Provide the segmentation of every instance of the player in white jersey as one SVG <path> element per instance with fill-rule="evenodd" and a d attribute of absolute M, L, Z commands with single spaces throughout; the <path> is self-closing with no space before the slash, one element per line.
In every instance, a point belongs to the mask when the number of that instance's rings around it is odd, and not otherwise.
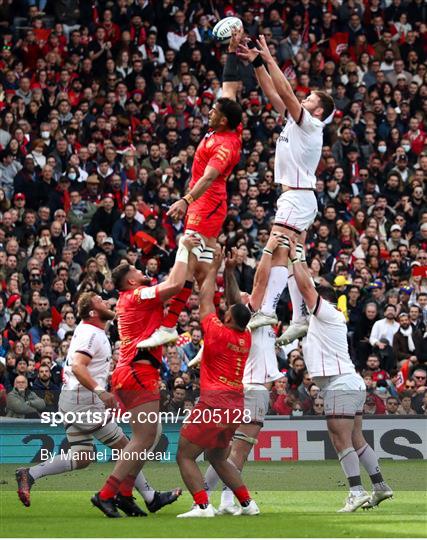
<path fill-rule="evenodd" d="M 306 237 L 306 232 L 313 222 L 317 214 L 317 201 L 314 191 L 316 180 L 315 174 L 321 155 L 324 125 L 332 119 L 334 111 L 334 101 L 330 95 L 322 91 L 314 91 L 300 103 L 285 76 L 271 55 L 264 36 L 260 36 L 257 49 L 241 45 L 238 54 L 253 64 L 258 81 L 264 93 L 280 116 L 286 117 L 286 123 L 276 143 L 275 164 L 275 182 L 282 185 L 282 193 L 277 202 L 277 211 L 271 234 L 279 234 L 283 237 L 282 247 L 273 258 L 273 267 L 278 265 L 282 268 L 279 292 L 283 291 L 288 283 L 293 309 L 292 324 L 279 339 L 279 343 L 288 343 L 305 334 L 307 330 L 307 320 L 303 301 L 291 273 L 288 269 L 288 237 L 300 243 L 301 250 Z M 266 311 L 261 311 L 252 318 L 249 326 L 253 328 L 278 323 L 271 300 Z M 273 296 L 278 293 L 272 291 Z"/>
<path fill-rule="evenodd" d="M 16 471 L 16 477 L 18 484 L 18 495 L 24 506 L 30 506 L 30 489 L 38 478 L 87 467 L 94 460 L 93 443 L 95 438 L 111 448 L 121 450 L 128 444 L 128 440 L 120 427 L 108 418 L 107 409 L 117 408 L 117 402 L 113 395 L 106 390 L 112 354 L 111 347 L 105 331 L 106 326 L 116 315 L 94 291 L 81 294 L 78 303 L 78 311 L 81 321 L 74 332 L 67 355 L 64 371 L 64 381 L 59 401 L 59 411 L 65 415 L 69 412 L 70 422 L 65 424 L 70 453 L 63 453 L 30 468 L 21 468 Z M 148 510 L 154 512 L 177 499 L 182 490 L 174 490 L 170 492 L 155 492 L 141 473 L 134 484 L 145 500 Z M 122 490 L 117 499 L 117 506 L 130 516 L 141 516 L 146 515 L 136 504 L 130 494 Z M 75 418 L 75 422 L 70 421 Z"/>
<path fill-rule="evenodd" d="M 250 352 L 245 366 L 243 379 L 244 387 L 244 405 L 245 413 L 250 415 L 250 421 L 241 424 L 235 432 L 228 459 L 241 471 L 247 459 L 261 429 L 269 406 L 269 391 L 273 382 L 285 376 L 279 371 L 275 349 L 275 334 L 271 326 L 263 326 L 252 331 L 252 342 Z M 278 245 L 278 239 L 272 236 L 267 243 L 255 275 L 253 289 L 250 295 L 240 292 L 235 275 L 235 270 L 237 263 L 237 249 L 233 248 L 231 257 L 227 257 L 225 269 L 225 287 L 227 304 L 231 305 L 244 301 L 252 311 L 258 310 L 262 306 L 271 269 L 272 256 Z M 229 514 L 236 515 L 240 513 L 240 506 L 234 504 L 233 492 L 224 485 L 222 492 L 218 514 Z M 218 483 L 219 478 L 214 468 L 210 466 L 206 473 L 205 480 L 208 492 L 212 491 Z"/>
<path fill-rule="evenodd" d="M 301 261 L 296 250 L 296 244 L 290 241 L 290 256 L 297 285 L 311 314 L 307 335 L 303 342 L 304 359 L 310 376 L 319 387 L 324 400 L 324 406 L 329 435 L 349 484 L 350 492 L 343 507 L 339 512 L 353 512 L 362 507 L 373 507 L 393 495 L 391 488 L 384 482 L 374 450 L 367 444 L 362 431 L 362 413 L 366 395 L 366 389 L 363 379 L 356 372 L 348 351 L 346 320 L 342 312 L 336 309 L 337 296 L 333 287 L 325 286 L 314 287 L 307 265 Z M 363 488 L 360 475 L 360 463 L 364 466 L 372 481 L 373 490 L 370 496 Z"/>

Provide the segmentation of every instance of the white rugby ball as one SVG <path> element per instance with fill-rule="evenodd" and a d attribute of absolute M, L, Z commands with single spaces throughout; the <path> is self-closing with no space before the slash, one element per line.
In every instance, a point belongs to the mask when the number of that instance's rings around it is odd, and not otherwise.
<path fill-rule="evenodd" d="M 239 18 L 230 16 L 220 20 L 213 29 L 213 35 L 215 39 L 225 44 L 231 38 L 232 34 L 232 28 L 242 28 L 243 26 L 242 22 Z"/>

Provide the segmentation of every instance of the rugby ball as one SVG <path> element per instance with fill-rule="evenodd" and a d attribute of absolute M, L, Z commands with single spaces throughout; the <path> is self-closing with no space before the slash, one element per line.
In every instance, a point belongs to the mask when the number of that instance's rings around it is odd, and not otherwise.
<path fill-rule="evenodd" d="M 242 22 L 239 18 L 235 17 L 227 17 L 222 19 L 217 23 L 213 29 L 213 35 L 215 39 L 223 43 L 229 41 L 232 35 L 232 28 L 242 28 L 243 26 Z"/>

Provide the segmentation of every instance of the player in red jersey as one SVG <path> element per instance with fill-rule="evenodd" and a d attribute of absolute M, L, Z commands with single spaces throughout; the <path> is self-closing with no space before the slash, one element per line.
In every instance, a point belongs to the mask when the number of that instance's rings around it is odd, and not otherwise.
<path fill-rule="evenodd" d="M 204 479 L 195 461 L 203 452 L 226 485 L 232 489 L 241 505 L 241 514 L 254 515 L 259 513 L 256 503 L 252 500 L 237 468 L 227 460 L 229 448 L 233 435 L 244 416 L 244 403 L 242 379 L 251 344 L 251 336 L 246 327 L 251 315 L 249 309 L 241 303 L 232 305 L 225 314 L 223 324 L 218 318 L 215 312 L 214 300 L 216 276 L 220 266 L 222 258 L 218 251 L 202 286 L 200 296 L 200 316 L 204 333 L 204 353 L 200 379 L 200 400 L 182 426 L 177 455 L 177 460 L 182 477 L 194 500 L 194 506 L 189 512 L 179 515 L 180 518 L 193 517 L 215 517 L 215 510 L 209 502 L 208 495 L 204 488 Z"/>
<path fill-rule="evenodd" d="M 198 260 L 189 265 L 187 280 L 195 276 L 200 286 L 209 270 L 215 248 L 217 238 L 221 231 L 227 212 L 227 179 L 240 160 L 241 148 L 241 130 L 242 108 L 235 100 L 239 84 L 239 63 L 236 52 L 244 30 L 233 32 L 223 75 L 222 94 L 209 113 L 209 130 L 197 148 L 192 167 L 192 176 L 187 194 L 169 208 L 168 215 L 177 218 L 182 218 L 186 215 L 185 234 L 195 234 L 200 240 L 200 245 L 192 251 Z M 151 336 L 137 345 L 142 348 L 150 348 L 176 340 L 178 336 L 175 328 L 162 326 Z"/>
<path fill-rule="evenodd" d="M 142 455 L 156 444 L 161 431 L 161 425 L 149 419 L 157 416 L 159 411 L 159 369 L 161 365 L 161 347 L 149 350 L 139 350 L 136 346 L 138 342 L 151 334 L 163 321 L 163 302 L 180 293 L 184 285 L 188 262 L 192 250 L 199 244 L 199 240 L 193 236 L 186 236 L 180 240 L 175 263 L 167 279 L 158 285 L 150 287 L 146 276 L 128 263 L 123 263 L 113 270 L 113 280 L 120 294 L 116 309 L 121 343 L 119 361 L 113 373 L 111 381 L 113 392 L 123 408 L 130 413 L 130 425 L 132 429 L 132 437 L 123 451 L 133 457 L 137 455 L 136 459 L 125 460 L 119 459 L 102 489 L 92 497 L 92 503 L 109 517 L 121 517 L 117 510 L 115 497 L 119 491 L 131 492 L 137 475 L 143 464 Z"/>

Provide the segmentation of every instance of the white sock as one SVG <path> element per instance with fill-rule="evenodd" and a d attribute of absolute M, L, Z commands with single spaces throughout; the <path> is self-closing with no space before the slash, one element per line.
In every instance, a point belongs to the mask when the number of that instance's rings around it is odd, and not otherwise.
<path fill-rule="evenodd" d="M 209 466 L 205 474 L 205 488 L 208 493 L 208 494 L 215 489 L 219 481 L 219 476 L 211 464 Z"/>
<path fill-rule="evenodd" d="M 39 464 L 34 466 L 29 469 L 30 474 L 33 479 L 36 480 L 42 477 L 46 476 L 59 474 L 73 470 L 75 468 L 73 465 L 73 460 L 65 458 L 60 455 L 58 455 L 53 458 L 53 461 L 47 460 Z"/>
<path fill-rule="evenodd" d="M 349 483 L 351 493 L 356 494 L 360 493 L 363 489 L 360 476 L 360 467 L 358 455 L 353 447 L 349 447 L 338 453 L 338 458 L 340 462 L 342 468 Z"/>
<path fill-rule="evenodd" d="M 267 286 L 262 305 L 261 306 L 261 311 L 266 314 L 274 314 L 280 297 L 288 282 L 288 268 L 281 266 L 275 266 L 271 268 Z"/>
<path fill-rule="evenodd" d="M 223 488 L 221 495 L 221 506 L 230 506 L 234 504 L 234 495 L 230 488 L 224 485 Z"/>
<path fill-rule="evenodd" d="M 135 487 L 141 495 L 146 503 L 151 503 L 154 498 L 155 491 L 150 485 L 147 481 L 143 473 L 141 472 L 135 477 Z"/>
<path fill-rule="evenodd" d="M 298 288 L 295 277 L 292 274 L 289 278 L 288 283 L 289 292 L 291 300 L 293 312 L 292 315 L 292 323 L 305 322 L 307 319 L 308 314 L 306 306 L 302 295 Z"/>
<path fill-rule="evenodd" d="M 365 445 L 357 450 L 358 457 L 360 462 L 370 476 L 373 486 L 378 489 L 383 486 L 384 482 L 379 465 L 378 459 L 374 451 L 371 446 L 366 443 Z"/>

